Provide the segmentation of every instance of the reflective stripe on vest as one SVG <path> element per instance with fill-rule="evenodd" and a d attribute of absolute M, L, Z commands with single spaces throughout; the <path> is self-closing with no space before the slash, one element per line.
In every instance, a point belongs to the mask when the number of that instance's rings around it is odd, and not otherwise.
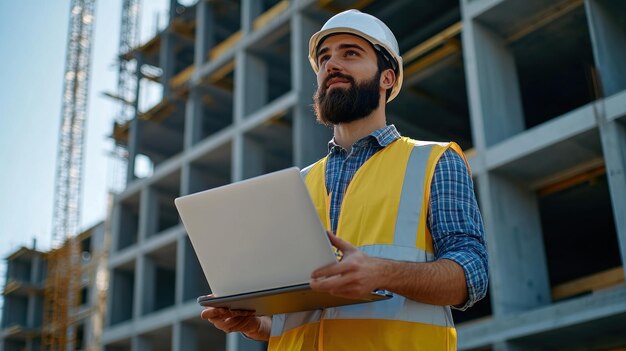
<path fill-rule="evenodd" d="M 431 153 L 432 149 L 432 145 L 418 147 L 414 147 L 409 157 L 404 177 L 399 207 L 395 226 L 394 241 L 394 245 L 414 248 L 416 245 L 416 234 L 418 231 L 418 224 L 422 210 L 422 205 L 424 196 L 424 183 L 426 164 Z"/>
<path fill-rule="evenodd" d="M 346 192 L 340 215 L 337 235 L 343 239 L 351 242 L 368 256 L 410 262 L 428 262 L 434 259 L 432 242 L 425 223 L 427 217 L 430 186 L 436 163 L 445 150 L 451 147 L 460 153 L 460 148 L 453 144 L 420 143 L 405 137 L 391 144 L 371 157 L 355 174 Z M 456 350 L 456 335 L 449 307 L 424 304 L 397 295 L 390 300 L 275 316 L 273 318 L 269 350 L 331 350 L 352 349 L 356 350 L 383 349 L 418 350 L 423 349 Z M 301 172 L 323 223 L 329 223 L 328 197 L 324 179 L 326 158 Z M 376 233 L 364 232 L 373 223 Z M 376 220 L 382 216 L 392 216 L 392 220 Z M 351 338 L 350 343 L 346 345 L 344 338 Z"/>

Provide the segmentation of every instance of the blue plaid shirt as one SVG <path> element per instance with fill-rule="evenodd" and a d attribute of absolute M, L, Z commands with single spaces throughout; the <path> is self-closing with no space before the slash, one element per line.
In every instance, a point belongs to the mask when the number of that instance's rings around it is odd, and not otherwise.
<path fill-rule="evenodd" d="M 485 296 L 488 283 L 487 257 L 482 220 L 473 189 L 473 184 L 464 160 L 453 150 L 447 150 L 440 159 L 436 167 L 431 187 L 431 198 L 427 224 L 432 236 L 436 259 L 448 259 L 456 262 L 464 269 L 469 295 L 468 301 L 462 306 L 455 306 L 463 311 Z M 341 205 L 346 190 L 350 181 L 359 168 L 374 154 L 402 136 L 393 125 L 388 125 L 355 142 L 350 153 L 335 143 L 333 138 L 329 143 L 329 153 L 325 171 L 326 187 L 331 194 L 330 217 L 332 230 L 336 231 Z"/>

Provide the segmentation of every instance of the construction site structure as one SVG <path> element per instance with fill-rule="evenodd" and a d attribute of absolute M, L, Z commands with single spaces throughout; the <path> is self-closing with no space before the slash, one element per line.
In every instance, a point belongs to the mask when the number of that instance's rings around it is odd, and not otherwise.
<path fill-rule="evenodd" d="M 83 154 L 85 129 L 91 60 L 92 35 L 94 24 L 95 0 L 71 0 L 70 8 L 62 101 L 61 117 L 56 172 L 53 213 L 52 242 L 54 247 L 69 237 L 76 234 L 79 226 L 82 189 Z"/>
<path fill-rule="evenodd" d="M 42 311 L 44 295 L 44 288 L 46 265 L 43 252 L 36 250 L 33 244 L 33 248 L 21 247 L 6 258 L 7 267 L 6 280 L 2 293 L 4 302 L 0 327 L 0 351 L 42 350 Z"/>
<path fill-rule="evenodd" d="M 138 44 L 139 32 L 139 24 L 140 4 L 140 0 L 123 0 L 122 3 L 120 33 L 118 56 L 118 74 L 117 95 L 105 94 L 118 101 L 119 110 L 115 118 L 116 123 L 121 124 L 127 123 L 135 117 L 137 108 L 136 104 L 137 100 L 136 96 L 138 87 L 138 80 L 136 79 L 138 66 L 132 55 L 128 55 Z M 112 158 L 113 166 L 110 172 L 109 185 L 110 192 L 118 193 L 122 191 L 126 184 L 126 174 L 128 158 L 128 152 L 125 145 L 114 141 L 114 146 L 112 154 Z"/>
<path fill-rule="evenodd" d="M 0 351 L 78 350 L 91 351 L 101 351 L 101 340 L 106 302 L 108 280 L 105 226 L 104 221 L 80 233 L 57 248 L 47 252 L 23 247 L 7 257 L 7 278 L 3 293 L 4 303 L 0 332 Z M 79 261 L 71 261 L 71 257 L 78 257 Z"/>
<path fill-rule="evenodd" d="M 137 110 L 133 120 L 115 124 L 113 138 L 128 150 L 127 187 L 114 198 L 111 222 L 112 244 L 109 260 L 110 285 L 102 344 L 106 351 L 217 350 L 261 350 L 267 347 L 234 333 L 225 334 L 200 319 L 196 297 L 211 292 L 174 205 L 174 198 L 295 165 L 303 168 L 326 154 L 331 131 L 315 122 L 311 106 L 316 80 L 307 58 L 309 37 L 331 16 L 350 7 L 375 15 L 388 24 L 398 39 L 404 63 L 404 83 L 400 95 L 386 107 L 388 120 L 404 135 L 423 140 L 457 141 L 467 153 L 486 226 L 491 280 L 488 296 L 466 312 L 454 311 L 459 350 L 613 350 L 626 347 L 626 291 L 624 267 L 626 260 L 626 41 L 626 2 L 610 0 L 397 0 L 201 0 L 187 7 L 171 0 L 167 27 L 146 43 L 128 53 L 137 61 L 137 81 L 161 84 L 162 100 L 147 109 Z M 135 173 L 136 158 L 147 157 L 154 166 L 153 176 L 139 179 Z"/>

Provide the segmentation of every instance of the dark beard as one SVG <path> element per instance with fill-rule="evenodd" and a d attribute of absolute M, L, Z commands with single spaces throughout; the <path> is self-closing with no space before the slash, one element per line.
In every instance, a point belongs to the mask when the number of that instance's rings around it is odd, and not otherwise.
<path fill-rule="evenodd" d="M 317 119 L 317 121 L 325 125 L 330 126 L 342 123 L 349 123 L 366 117 L 379 107 L 379 100 L 380 96 L 379 87 L 381 72 L 379 71 L 370 80 L 357 84 L 354 79 L 350 76 L 339 73 L 329 75 L 314 94 L 314 108 Z M 350 87 L 346 89 L 342 88 L 335 88 L 328 92 L 327 83 L 330 79 L 338 77 L 345 79 L 349 81 Z"/>

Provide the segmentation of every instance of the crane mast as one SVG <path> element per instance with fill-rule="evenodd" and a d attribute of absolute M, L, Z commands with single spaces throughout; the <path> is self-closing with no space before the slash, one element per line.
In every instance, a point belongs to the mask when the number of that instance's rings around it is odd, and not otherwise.
<path fill-rule="evenodd" d="M 62 100 L 61 121 L 57 159 L 54 208 L 53 213 L 52 244 L 57 245 L 67 238 L 77 233 L 80 217 L 80 212 L 82 185 L 83 152 L 91 59 L 92 35 L 93 31 L 95 0 L 72 0 L 71 2 Z"/>

